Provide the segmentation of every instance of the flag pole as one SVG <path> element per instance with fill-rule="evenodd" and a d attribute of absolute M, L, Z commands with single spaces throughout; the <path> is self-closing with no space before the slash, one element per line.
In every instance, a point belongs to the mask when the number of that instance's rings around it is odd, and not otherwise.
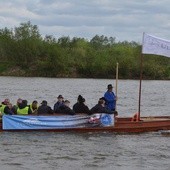
<path fill-rule="evenodd" d="M 140 60 L 140 77 L 139 90 L 139 98 L 138 111 L 138 120 L 140 120 L 141 110 L 141 98 L 142 84 L 143 70 L 143 56 L 141 53 Z"/>
<path fill-rule="evenodd" d="M 117 63 L 116 66 L 116 84 L 115 88 L 116 100 L 115 110 L 117 110 L 117 101 L 118 87 L 118 71 L 119 63 Z"/>
<path fill-rule="evenodd" d="M 143 57 L 142 48 L 141 48 L 140 63 L 140 76 L 139 91 L 139 97 L 138 112 L 138 116 L 137 120 L 139 121 L 140 120 L 141 112 L 141 97 L 142 85 L 143 71 Z M 142 44 L 143 46 L 144 38 L 144 34 L 143 32 L 143 37 Z"/>

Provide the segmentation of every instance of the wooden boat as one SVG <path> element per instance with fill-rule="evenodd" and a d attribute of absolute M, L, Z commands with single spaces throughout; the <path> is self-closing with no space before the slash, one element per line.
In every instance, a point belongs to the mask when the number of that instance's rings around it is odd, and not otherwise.
<path fill-rule="evenodd" d="M 0 130 L 3 131 L 46 131 L 65 132 L 106 132 L 125 133 L 133 133 L 152 132 L 166 130 L 170 130 L 170 116 L 158 116 L 154 117 L 141 117 L 140 120 L 135 120 L 134 122 L 133 118 L 129 117 L 116 117 L 115 120 L 114 125 L 104 126 L 92 126 L 74 127 L 70 127 L 64 128 L 66 127 L 60 128 L 56 128 L 56 127 L 48 129 L 49 128 L 43 129 L 39 128 L 35 129 L 13 129 L 3 130 L 2 127 L 2 121 L 0 124 Z M 54 117 L 59 117 L 57 116 L 51 116 Z M 45 117 L 47 116 L 42 116 Z"/>
<path fill-rule="evenodd" d="M 95 118 L 93 116 L 91 117 L 86 116 L 82 118 L 82 117 L 77 118 L 80 120 L 75 119 L 73 124 L 69 124 L 73 117 L 66 116 L 60 121 L 57 119 L 62 117 L 55 115 L 51 116 L 51 118 L 48 117 L 56 126 L 47 126 L 38 119 L 41 117 L 27 117 L 27 119 L 19 122 L 19 126 L 15 128 L 15 122 L 12 123 L 12 126 L 8 127 L 8 122 L 6 127 L 4 123 L 0 122 L 0 130 L 13 131 L 22 131 L 20 130 L 29 131 L 35 131 L 39 130 L 63 132 L 65 131 L 84 132 L 99 132 L 103 131 L 106 132 L 129 133 L 154 132 L 155 131 L 170 130 L 170 116 L 163 116 L 145 117 L 141 117 L 140 113 L 141 97 L 141 89 L 142 75 L 143 55 L 141 55 L 140 81 L 139 90 L 139 107 L 138 112 L 134 116 L 130 117 L 122 117 L 108 118 L 111 117 L 107 115 L 103 115 L 104 121 L 103 120 L 102 115 L 96 115 L 100 118 L 93 120 L 97 120 L 97 122 L 90 122 L 91 118 Z M 170 41 L 163 41 L 160 39 L 144 34 L 143 43 L 144 47 L 142 50 L 142 54 L 153 54 L 167 56 L 165 57 L 170 57 L 170 52 L 168 48 L 161 48 L 165 46 L 169 47 Z M 7 118 L 7 122 L 14 117 L 14 119 L 25 118 L 23 117 L 7 116 L 3 116 L 3 118 Z M 116 74 L 116 97 L 117 95 L 117 89 L 118 69 L 118 65 L 117 63 Z M 68 121 L 66 126 L 60 126 L 66 120 Z M 81 126 L 76 122 L 81 122 Z M 45 115 L 41 118 L 47 118 Z M 164 45 L 157 46 L 162 43 Z M 82 125 L 82 120 L 85 122 Z M 77 123 L 75 127 L 74 123 Z M 39 125 L 34 128 L 35 125 Z M 41 127 L 42 123 L 44 126 Z"/>

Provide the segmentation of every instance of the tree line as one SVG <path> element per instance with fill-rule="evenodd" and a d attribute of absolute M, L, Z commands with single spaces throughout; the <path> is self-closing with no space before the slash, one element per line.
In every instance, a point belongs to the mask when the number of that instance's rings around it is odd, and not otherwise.
<path fill-rule="evenodd" d="M 119 77 L 123 79 L 138 79 L 140 72 L 140 65 L 141 45 L 134 41 L 130 42 L 126 41 L 120 42 L 116 42 L 116 37 L 109 37 L 102 35 L 96 35 L 90 40 L 83 38 L 64 36 L 56 38 L 52 35 L 46 35 L 44 38 L 40 33 L 38 26 L 32 24 L 30 21 L 22 23 L 17 27 L 11 29 L 7 28 L 0 29 L 0 75 L 25 76 L 55 77 L 71 77 L 94 78 L 115 78 L 116 67 L 116 63 L 119 63 Z M 170 79 L 170 62 L 169 58 L 153 55 L 144 55 L 143 74 L 144 79 Z"/>

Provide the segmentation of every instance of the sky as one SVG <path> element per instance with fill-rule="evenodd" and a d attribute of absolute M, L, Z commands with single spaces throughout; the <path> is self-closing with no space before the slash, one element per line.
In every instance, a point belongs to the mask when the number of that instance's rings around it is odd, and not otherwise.
<path fill-rule="evenodd" d="M 31 21 L 32 25 L 37 25 L 42 36 L 51 35 L 57 38 L 64 36 L 77 37 L 81 37 L 89 40 L 96 35 L 103 35 L 109 37 L 115 37 L 117 41 L 135 41 L 139 43 L 142 42 L 143 32 L 165 39 L 170 39 L 170 0 L 0 0 L 0 29 L 6 28 L 13 28 L 18 27 L 21 23 Z"/>

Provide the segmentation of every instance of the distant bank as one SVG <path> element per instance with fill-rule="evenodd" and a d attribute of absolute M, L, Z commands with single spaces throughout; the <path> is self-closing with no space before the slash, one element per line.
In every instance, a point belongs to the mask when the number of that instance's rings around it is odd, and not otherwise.
<path fill-rule="evenodd" d="M 116 63 L 119 62 L 119 78 L 124 79 L 138 79 L 140 72 L 140 61 L 141 45 L 135 41 L 130 42 L 126 41 L 121 42 L 117 42 L 115 37 L 109 37 L 102 35 L 96 35 L 90 40 L 84 39 L 84 38 L 64 36 L 57 39 L 51 35 L 41 36 L 37 25 L 32 25 L 30 21 L 27 22 L 19 24 L 21 25 L 12 29 L 5 28 L 0 30 L 0 75 L 7 76 L 46 77 L 75 77 L 82 78 L 115 78 L 116 67 Z M 170 80 L 170 60 L 169 58 L 152 55 L 144 55 L 143 72 L 143 78 L 145 79 Z"/>
<path fill-rule="evenodd" d="M 0 75 L 1 76 L 5 76 L 22 77 L 43 77 L 60 78 L 90 78 L 107 79 L 115 79 L 115 75 L 113 74 L 108 74 L 100 76 L 89 75 L 89 76 L 85 74 L 85 75 L 80 74 L 75 71 L 73 73 L 73 71 L 67 74 L 58 74 L 51 76 L 51 74 L 44 74 L 44 75 L 40 73 L 36 70 L 32 70 L 26 69 L 26 70 L 16 67 L 9 67 L 7 68 L 2 68 L 5 70 L 1 70 Z M 148 77 L 143 76 L 143 79 L 148 80 L 170 80 L 170 76 L 168 77 L 164 76 L 166 77 L 156 78 L 151 76 L 151 77 L 146 76 Z M 124 76 L 119 74 L 119 79 L 139 79 L 139 76 L 136 75 L 135 77 L 129 76 L 130 77 Z"/>

